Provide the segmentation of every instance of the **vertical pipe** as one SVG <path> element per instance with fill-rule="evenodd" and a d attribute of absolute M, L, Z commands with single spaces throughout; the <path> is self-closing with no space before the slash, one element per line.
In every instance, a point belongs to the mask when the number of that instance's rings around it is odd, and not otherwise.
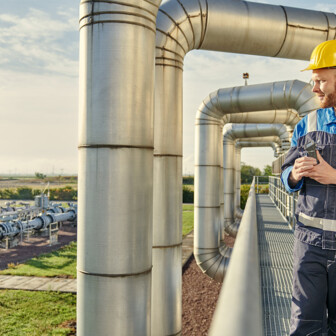
<path fill-rule="evenodd" d="M 218 164 L 219 186 L 218 190 L 219 194 L 219 203 L 220 209 L 219 207 L 220 228 L 220 237 L 221 241 L 223 241 L 225 237 L 224 215 L 224 173 L 223 168 L 224 170 L 223 163 L 223 148 L 222 133 L 223 125 L 221 122 L 218 126 L 218 158 Z"/>
<path fill-rule="evenodd" d="M 152 318 L 151 329 L 153 335 L 180 335 L 182 326 L 182 195 L 182 85 L 182 68 L 168 66 L 161 60 L 157 60 L 155 71 L 155 89 L 154 152 L 154 187 L 153 222 L 153 259 L 152 282 Z M 166 99 L 166 97 L 174 97 L 174 99 Z"/>
<path fill-rule="evenodd" d="M 291 225 L 294 230 L 295 220 L 295 208 L 294 197 L 294 193 L 292 193 L 291 198 Z"/>
<path fill-rule="evenodd" d="M 235 176 L 235 159 L 234 161 L 235 146 L 234 141 L 230 139 L 224 139 L 223 144 L 223 163 L 224 185 L 224 225 L 226 232 L 235 237 L 237 233 L 237 228 L 234 227 L 234 213 L 235 215 L 234 206 L 234 183 L 233 183 Z"/>
<path fill-rule="evenodd" d="M 77 335 L 83 336 L 118 335 L 150 335 L 151 274 L 152 260 L 153 135 L 154 53 L 155 39 L 155 22 L 157 6 L 149 1 L 143 2 L 142 7 L 124 3 L 82 0 L 80 14 L 80 73 L 79 140 L 78 261 Z"/>
<path fill-rule="evenodd" d="M 235 184 L 235 210 L 240 216 L 241 214 L 240 202 L 241 188 L 241 148 L 236 147 L 235 150 L 236 169 Z"/>
<path fill-rule="evenodd" d="M 220 175 L 222 171 L 221 164 L 219 161 L 222 157 L 218 150 L 218 145 L 222 140 L 222 133 L 218 132 L 218 128 L 222 129 L 221 123 L 214 118 L 207 120 L 196 118 L 195 135 L 195 188 L 194 205 L 195 209 L 194 230 L 194 253 L 196 261 L 202 271 L 218 281 L 223 281 L 231 252 L 231 249 L 224 246 L 220 249 L 221 228 L 220 209 L 220 198 L 219 187 Z"/>
<path fill-rule="evenodd" d="M 186 0 L 178 1 L 165 1 L 159 9 L 157 20 L 156 47 L 154 141 L 154 169 L 153 256 L 152 287 L 152 335 L 180 335 L 182 327 L 182 226 L 182 122 L 183 118 L 182 103 L 182 77 L 184 56 L 188 51 L 198 47 L 204 35 L 205 17 L 206 4 L 204 0 Z"/>

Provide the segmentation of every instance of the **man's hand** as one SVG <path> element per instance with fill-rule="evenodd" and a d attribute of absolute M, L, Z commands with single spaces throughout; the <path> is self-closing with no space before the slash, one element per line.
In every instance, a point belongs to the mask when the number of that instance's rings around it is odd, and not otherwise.
<path fill-rule="evenodd" d="M 294 187 L 303 177 L 308 176 L 310 177 L 309 174 L 314 167 L 317 163 L 316 159 L 315 159 L 311 157 L 301 157 L 295 160 L 293 168 L 290 175 L 289 176 L 289 180 L 290 184 Z"/>
<path fill-rule="evenodd" d="M 314 165 L 312 169 L 307 170 L 305 175 L 302 175 L 313 179 L 322 184 L 336 184 L 336 169 L 335 169 L 328 164 L 322 157 L 318 151 L 316 151 L 318 160 L 319 160 L 319 164 L 315 165 Z"/>

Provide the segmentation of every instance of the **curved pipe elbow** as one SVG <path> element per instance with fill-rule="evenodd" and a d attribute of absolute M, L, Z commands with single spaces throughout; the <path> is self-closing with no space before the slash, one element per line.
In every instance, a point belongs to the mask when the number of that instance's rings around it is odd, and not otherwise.
<path fill-rule="evenodd" d="M 204 249 L 194 247 L 194 253 L 195 259 L 197 264 L 203 272 L 213 279 L 219 282 L 223 282 L 225 275 L 227 271 L 232 251 L 232 248 L 224 247 L 221 251 L 217 248 L 213 249 Z"/>
<path fill-rule="evenodd" d="M 235 213 L 235 217 L 239 219 L 241 219 L 243 215 L 243 211 L 244 212 L 239 206 L 237 208 L 236 206 Z"/>
<path fill-rule="evenodd" d="M 225 232 L 231 237 L 232 237 L 236 238 L 238 233 L 240 221 L 238 217 L 234 222 L 226 223 L 225 226 Z"/>
<path fill-rule="evenodd" d="M 183 59 L 188 51 L 199 48 L 204 37 L 206 25 L 207 9 L 206 3 L 204 1 L 192 0 L 187 2 L 185 1 L 170 0 L 161 5 L 158 12 L 156 22 L 156 65 L 168 65 L 183 68 Z"/>
<path fill-rule="evenodd" d="M 308 113 L 320 108 L 320 104 L 319 100 L 317 96 L 313 91 L 312 93 L 312 88 L 311 84 L 307 83 L 306 83 L 302 89 L 299 94 L 296 95 L 296 99 L 295 108 L 301 118 L 308 114 Z M 296 80 L 295 82 L 300 82 Z"/>

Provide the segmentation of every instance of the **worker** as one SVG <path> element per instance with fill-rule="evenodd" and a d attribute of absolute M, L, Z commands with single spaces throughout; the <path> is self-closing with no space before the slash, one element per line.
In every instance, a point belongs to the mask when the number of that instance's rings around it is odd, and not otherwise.
<path fill-rule="evenodd" d="M 311 55 L 310 64 L 305 70 L 312 70 L 313 91 L 318 97 L 321 108 L 308 114 L 296 125 L 291 142 L 291 147 L 286 156 L 282 169 L 281 179 L 287 191 L 292 192 L 299 191 L 296 210 L 296 223 L 294 231 L 295 243 L 294 241 L 293 284 L 291 311 L 290 335 L 294 336 L 321 335 L 336 335 L 336 169 L 336 118 L 335 114 L 336 102 L 336 40 L 330 40 L 317 45 Z"/>

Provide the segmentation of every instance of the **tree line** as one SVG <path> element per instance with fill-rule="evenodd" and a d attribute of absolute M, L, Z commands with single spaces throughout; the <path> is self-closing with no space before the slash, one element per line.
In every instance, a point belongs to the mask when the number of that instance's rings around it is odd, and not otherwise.
<path fill-rule="evenodd" d="M 241 185 L 248 184 L 248 185 L 252 183 L 253 176 L 272 176 L 272 168 L 269 164 L 265 166 L 262 171 L 258 168 L 242 163 L 241 168 Z M 194 192 L 189 186 L 194 184 L 194 176 L 184 176 L 183 179 L 183 203 L 194 203 Z M 241 191 L 243 207 L 245 205 L 248 193 L 249 187 L 243 187 L 242 185 Z M 265 190 L 259 190 L 259 192 L 263 192 L 268 193 L 267 187 Z"/>

